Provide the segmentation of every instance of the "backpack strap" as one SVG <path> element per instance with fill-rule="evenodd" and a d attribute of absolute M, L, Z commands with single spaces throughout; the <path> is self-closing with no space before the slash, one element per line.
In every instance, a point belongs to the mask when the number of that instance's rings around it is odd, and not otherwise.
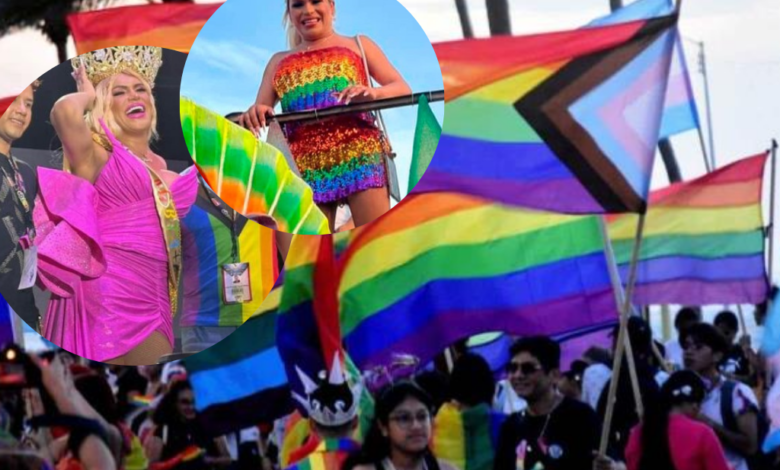
<path fill-rule="evenodd" d="M 739 431 L 736 418 L 733 407 L 733 396 L 737 383 L 731 380 L 725 380 L 721 388 L 720 411 L 724 426 L 727 430 L 734 431 Z"/>

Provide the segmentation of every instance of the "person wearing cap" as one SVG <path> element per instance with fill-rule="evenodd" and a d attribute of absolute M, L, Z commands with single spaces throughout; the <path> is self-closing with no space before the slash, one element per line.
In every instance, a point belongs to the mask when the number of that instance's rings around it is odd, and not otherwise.
<path fill-rule="evenodd" d="M 701 323 L 684 330 L 680 341 L 684 349 L 684 363 L 686 368 L 701 375 L 705 382 L 707 393 L 701 407 L 701 412 L 698 419 L 713 429 L 723 445 L 729 465 L 736 470 L 748 470 L 747 459 L 757 452 L 758 430 L 757 417 L 758 403 L 754 393 L 747 385 L 724 378 L 720 373 L 719 366 L 728 348 L 727 341 L 713 325 Z"/>

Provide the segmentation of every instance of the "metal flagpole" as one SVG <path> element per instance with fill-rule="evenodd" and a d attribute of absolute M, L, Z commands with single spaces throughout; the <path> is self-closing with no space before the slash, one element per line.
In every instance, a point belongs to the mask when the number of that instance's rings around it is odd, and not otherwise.
<path fill-rule="evenodd" d="M 618 382 L 624 351 L 628 342 L 627 333 L 627 326 L 628 318 L 631 307 L 631 298 L 636 280 L 638 259 L 640 251 L 646 216 L 643 212 L 639 217 L 636 234 L 629 271 L 629 275 L 620 316 L 620 324 L 615 355 L 613 365 L 613 373 L 610 385 L 605 416 L 603 425 L 599 450 L 599 455 L 606 455 L 614 410 Z"/>
<path fill-rule="evenodd" d="M 281 123 L 312 121 L 344 114 L 373 111 L 406 106 L 416 105 L 420 97 L 424 96 L 427 97 L 429 103 L 444 100 L 444 90 L 421 92 L 405 96 L 384 99 L 361 103 L 354 103 L 347 105 L 341 105 L 321 110 L 315 110 L 286 113 L 268 117 L 267 119 Z"/>
<path fill-rule="evenodd" d="M 709 154 L 711 161 L 710 167 L 714 169 L 717 168 L 716 152 L 714 145 L 714 136 L 712 120 L 711 104 L 709 86 L 706 64 L 705 47 L 704 42 L 697 42 L 699 49 L 699 70 L 703 77 L 705 96 L 705 102 L 707 110 L 707 124 L 709 139 Z"/>

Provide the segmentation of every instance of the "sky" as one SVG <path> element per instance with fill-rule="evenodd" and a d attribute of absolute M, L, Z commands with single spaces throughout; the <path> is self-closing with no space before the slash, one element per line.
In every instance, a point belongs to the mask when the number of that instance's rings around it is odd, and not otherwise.
<path fill-rule="evenodd" d="M 688 0 L 683 5 L 680 25 L 698 104 L 704 122 L 705 105 L 702 76 L 697 72 L 697 41 L 704 41 L 711 98 L 716 160 L 721 165 L 768 149 L 771 139 L 780 136 L 780 90 L 780 28 L 776 27 L 780 16 L 780 2 L 772 0 Z M 337 0 L 338 16 L 336 28 L 344 34 L 364 33 L 375 39 L 399 69 L 406 70 L 407 63 L 419 53 L 420 61 L 428 49 L 403 46 L 419 36 L 416 28 L 409 27 L 401 32 L 394 22 L 409 17 L 391 0 Z M 575 28 L 609 12 L 609 0 L 509 0 L 514 35 Z M 268 53 L 284 47 L 284 37 L 281 31 L 282 0 L 229 0 L 230 4 L 242 2 L 268 5 L 268 10 L 243 17 L 252 25 L 235 29 L 250 46 L 251 55 L 243 57 L 248 76 L 238 78 L 236 70 L 215 70 L 225 78 L 237 79 L 235 87 L 251 101 L 254 97 L 264 61 Z M 56 65 L 56 50 L 38 32 L 27 30 L 0 38 L 0 62 L 3 66 L 3 79 L 0 83 L 0 97 L 17 93 L 39 75 Z M 462 36 L 454 0 L 399 0 L 419 24 L 432 42 L 458 39 Z M 702 175 L 705 171 L 698 134 L 693 131 L 671 138 L 684 179 Z M 467 0 L 473 26 L 477 36 L 487 36 L 489 32 L 484 0 Z M 411 135 L 393 128 L 406 125 L 403 117 L 388 112 L 391 138 L 397 147 L 411 141 Z M 669 184 L 658 158 L 652 186 L 657 188 Z M 412 72 L 405 76 L 416 92 L 426 84 L 417 85 L 416 79 L 425 75 Z M 778 245 L 774 259 L 774 281 L 780 281 Z M 357 23 L 357 18 L 380 18 L 384 21 Z M 393 17 L 380 11 L 380 7 L 393 11 Z M 768 202 L 768 176 L 765 185 L 765 202 Z M 126 0 L 118 4 L 139 3 L 139 0 Z M 248 71 L 255 66 L 254 76 Z M 220 90 L 226 95 L 232 90 Z M 403 53 L 413 49 L 414 54 Z"/>
<path fill-rule="evenodd" d="M 182 78 L 182 93 L 202 105 L 222 115 L 235 111 L 244 111 L 254 102 L 263 73 L 270 57 L 276 52 L 287 50 L 286 33 L 281 23 L 285 7 L 285 0 L 229 0 L 214 14 L 201 31 L 191 49 Z M 443 89 L 441 73 L 436 56 L 425 32 L 408 10 L 395 0 L 337 0 L 335 30 L 348 37 L 357 34 L 368 36 L 377 43 L 410 86 L 413 92 L 434 91 Z M 417 112 L 416 105 L 382 111 L 391 143 L 397 155 L 396 162 L 401 190 L 406 194 Z M 444 116 L 444 104 L 440 102 L 431 106 L 441 124 Z M 277 113 L 282 112 L 279 104 Z"/>

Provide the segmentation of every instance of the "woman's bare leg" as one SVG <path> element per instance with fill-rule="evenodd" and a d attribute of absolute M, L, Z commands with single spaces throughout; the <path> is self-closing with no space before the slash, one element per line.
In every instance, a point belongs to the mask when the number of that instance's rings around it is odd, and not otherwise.
<path fill-rule="evenodd" d="M 160 358 L 164 355 L 172 353 L 173 348 L 166 337 L 162 333 L 155 331 L 140 344 L 126 354 L 110 360 L 105 361 L 110 364 L 123 365 L 148 365 L 157 364 Z"/>
<path fill-rule="evenodd" d="M 352 215 L 353 220 L 356 227 L 372 222 L 390 210 L 390 204 L 387 187 L 373 188 L 362 191 L 349 196 L 348 201 Z"/>
<path fill-rule="evenodd" d="M 319 204 L 318 207 L 323 213 L 326 216 L 331 233 L 335 233 L 335 222 L 338 205 L 337 204 L 331 203 L 326 203 L 324 204 Z"/>

